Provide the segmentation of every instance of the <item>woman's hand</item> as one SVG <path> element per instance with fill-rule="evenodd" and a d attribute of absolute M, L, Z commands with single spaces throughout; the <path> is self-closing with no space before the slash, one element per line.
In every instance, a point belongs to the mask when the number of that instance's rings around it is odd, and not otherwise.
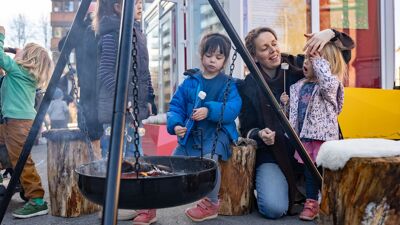
<path fill-rule="evenodd" d="M 5 28 L 4 27 L 0 25 L 0 34 L 6 35 L 5 34 Z"/>
<path fill-rule="evenodd" d="M 269 129 L 270 128 L 265 128 L 262 130 L 260 130 L 258 134 L 261 139 L 262 139 L 265 144 L 269 146 L 274 144 L 275 138 L 275 136 L 276 132 Z"/>
<path fill-rule="evenodd" d="M 207 118 L 208 112 L 208 108 L 204 107 L 202 107 L 200 108 L 194 109 L 193 112 L 194 112 L 192 116 L 192 119 L 196 121 L 199 121 L 204 119 Z"/>
<path fill-rule="evenodd" d="M 326 29 L 321 31 L 320 32 L 308 34 L 304 34 L 305 37 L 309 38 L 309 39 L 303 49 L 303 51 L 306 51 L 306 54 L 312 54 L 317 51 L 321 51 L 325 45 L 327 43 L 333 38 L 335 37 L 335 33 L 330 29 Z"/>
<path fill-rule="evenodd" d="M 281 96 L 280 95 L 280 100 L 283 105 L 287 105 L 289 101 L 289 96 L 285 93 L 287 92 L 283 92 Z"/>
<path fill-rule="evenodd" d="M 187 130 L 187 129 L 188 128 L 184 127 L 178 125 L 174 127 L 175 134 L 179 137 L 183 138 L 184 137 Z"/>

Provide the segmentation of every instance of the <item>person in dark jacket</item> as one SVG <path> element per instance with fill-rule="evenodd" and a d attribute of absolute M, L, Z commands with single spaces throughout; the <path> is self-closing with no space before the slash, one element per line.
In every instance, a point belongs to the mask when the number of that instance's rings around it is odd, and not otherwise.
<path fill-rule="evenodd" d="M 295 164 L 293 147 L 289 145 L 289 141 L 286 136 L 272 105 L 255 77 L 255 74 L 249 74 L 239 86 L 239 91 L 241 95 L 243 103 L 241 112 L 239 117 L 241 136 L 253 139 L 257 142 L 256 168 L 255 185 L 257 193 L 257 200 L 259 212 L 268 218 L 275 219 L 289 213 L 294 200 L 294 196 L 296 192 L 294 168 Z M 267 27 L 260 27 L 252 30 L 248 33 L 245 39 L 246 47 L 254 59 L 264 78 L 278 102 L 282 93 L 299 80 L 304 77 L 302 70 L 302 60 L 296 56 L 281 53 L 278 40 L 275 31 Z M 312 37 L 306 44 L 307 51 L 311 52 L 315 51 L 324 46 L 327 42 L 332 41 L 338 42 L 337 45 L 342 47 L 345 55 L 349 58 L 349 49 L 353 48 L 354 44 L 351 38 L 345 34 L 329 29 L 308 36 Z M 290 66 L 286 72 L 286 83 L 284 80 L 284 73 L 281 67 L 281 63 L 286 63 Z M 284 89 L 284 82 L 286 86 Z"/>
<path fill-rule="evenodd" d="M 97 36 L 99 36 L 98 51 L 98 106 L 99 121 L 104 124 L 105 131 L 106 135 L 104 143 L 103 150 L 108 149 L 109 137 L 109 132 L 112 119 L 114 95 L 116 82 L 116 64 L 118 49 L 120 19 L 122 7 L 122 0 L 113 0 L 111 1 L 100 1 L 99 7 L 96 15 L 94 19 L 93 24 Z M 145 35 L 142 31 L 140 24 L 142 9 L 142 1 L 135 1 L 135 13 L 134 32 L 137 38 L 137 64 L 138 86 L 138 105 L 139 109 L 138 122 L 141 127 L 142 125 L 141 121 L 152 114 L 152 103 L 154 100 L 154 91 L 151 82 L 151 78 L 149 68 L 149 57 L 147 47 L 147 43 Z M 127 140 L 124 157 L 133 157 L 134 155 L 132 115 L 127 114 L 126 137 Z M 130 84 L 128 91 L 128 107 L 133 105 L 133 85 Z M 133 77 L 133 71 L 131 69 L 128 81 L 131 82 Z M 140 143 L 139 150 L 142 156 L 143 152 Z"/>
<path fill-rule="evenodd" d="M 99 122 L 97 114 L 97 91 L 96 87 L 97 77 L 97 42 L 92 25 L 92 19 L 96 5 L 96 3 L 92 2 L 89 7 L 87 14 L 83 22 L 78 25 L 78 30 L 75 36 L 69 37 L 73 40 L 70 41 L 71 47 L 75 50 L 76 60 L 76 71 L 70 71 L 67 73 L 73 80 L 73 73 L 76 72 L 78 78 L 78 82 L 80 97 L 78 112 L 78 126 L 83 131 L 87 129 L 89 137 L 95 150 L 96 158 L 100 158 L 100 139 L 103 134 L 103 125 Z M 63 86 L 70 103 L 73 99 L 73 90 L 67 91 L 67 84 L 71 80 L 65 79 L 60 79 L 59 85 Z M 61 39 L 58 45 L 59 52 L 64 47 L 66 35 L 65 37 Z M 69 76 L 65 75 L 65 78 Z"/>

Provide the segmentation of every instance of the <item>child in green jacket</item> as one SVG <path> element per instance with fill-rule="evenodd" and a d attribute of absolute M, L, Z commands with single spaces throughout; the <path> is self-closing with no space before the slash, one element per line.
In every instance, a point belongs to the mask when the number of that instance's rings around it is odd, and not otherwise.
<path fill-rule="evenodd" d="M 5 30 L 3 26 L 0 26 L 0 68 L 4 70 L 6 74 L 0 87 L 1 114 L 3 118 L 3 122 L 0 126 L 0 145 L 6 146 L 11 163 L 15 167 L 23 146 L 31 128 L 36 112 L 34 107 L 36 87 L 45 87 L 53 69 L 53 63 L 46 49 L 34 43 L 28 43 L 22 50 L 18 48 L 14 59 L 5 54 L 4 49 Z M 25 197 L 30 200 L 23 207 L 13 212 L 13 216 L 19 218 L 29 218 L 35 216 L 48 214 L 48 208 L 47 203 L 43 200 L 44 190 L 42 186 L 40 177 L 30 155 L 21 174 L 20 180 L 25 193 Z"/>

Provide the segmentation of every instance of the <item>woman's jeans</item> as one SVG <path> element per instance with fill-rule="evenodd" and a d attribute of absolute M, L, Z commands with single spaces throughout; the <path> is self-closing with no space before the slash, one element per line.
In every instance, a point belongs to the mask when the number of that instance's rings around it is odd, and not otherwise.
<path fill-rule="evenodd" d="M 257 167 L 256 172 L 256 181 L 257 201 L 259 212 L 266 217 L 270 219 L 277 219 L 281 217 L 286 214 L 288 209 L 289 203 L 289 199 L 288 184 L 286 178 L 283 173 L 279 167 L 276 163 L 263 163 Z"/>

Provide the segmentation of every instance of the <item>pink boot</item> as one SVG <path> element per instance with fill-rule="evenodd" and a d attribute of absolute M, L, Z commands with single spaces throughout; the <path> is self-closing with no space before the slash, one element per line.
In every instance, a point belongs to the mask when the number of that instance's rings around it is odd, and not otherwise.
<path fill-rule="evenodd" d="M 133 225 L 149 225 L 156 222 L 157 220 L 156 213 L 156 209 L 150 209 L 146 210 L 137 210 L 138 214 L 133 221 Z"/>
<path fill-rule="evenodd" d="M 318 217 L 319 211 L 319 205 L 318 201 L 311 199 L 307 199 L 304 205 L 304 206 L 303 210 L 299 216 L 300 219 L 302 220 L 311 221 Z"/>
<path fill-rule="evenodd" d="M 217 217 L 218 216 L 219 204 L 212 203 L 208 198 L 203 198 L 200 202 L 199 201 L 195 207 L 189 208 L 185 211 L 185 214 L 192 220 L 196 222 L 200 222 L 206 220 L 212 219 Z"/>

